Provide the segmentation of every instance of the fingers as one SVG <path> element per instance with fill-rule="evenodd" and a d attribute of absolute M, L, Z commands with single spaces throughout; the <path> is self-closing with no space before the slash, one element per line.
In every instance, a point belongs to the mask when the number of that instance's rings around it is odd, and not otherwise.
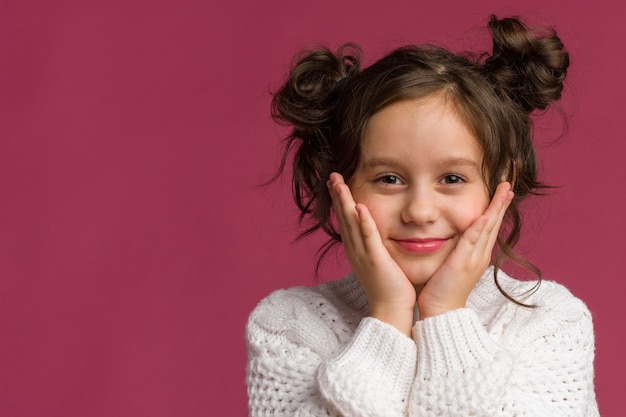
<path fill-rule="evenodd" d="M 483 231 L 483 233 L 486 238 L 481 240 L 484 245 L 481 249 L 484 251 L 488 251 L 490 255 L 496 242 L 503 219 L 510 204 L 514 196 L 509 183 L 503 181 L 497 188 L 493 198 L 485 214 L 488 218 L 488 220 Z"/>
<path fill-rule="evenodd" d="M 505 182 L 505 183 L 500 184 L 496 190 L 496 196 L 501 188 L 502 192 L 502 196 L 497 198 L 494 194 L 494 200 L 496 200 L 496 204 L 497 214 L 495 220 L 495 222 L 489 231 L 489 239 L 487 245 L 490 253 L 497 241 L 506 211 L 513 200 L 514 195 L 510 184 Z M 492 205 L 494 202 L 492 199 Z"/>
<path fill-rule="evenodd" d="M 503 182 L 498 186 L 490 204 L 484 214 L 474 221 L 474 223 L 466 230 L 457 246 L 458 250 L 466 255 L 470 259 L 475 258 L 482 263 L 488 263 L 491 255 L 491 252 L 497 240 L 498 234 L 506 211 L 514 195 L 510 189 L 510 183 Z"/>
<path fill-rule="evenodd" d="M 333 172 L 330 177 L 328 184 L 330 193 L 333 200 L 333 206 L 339 225 L 345 249 L 346 249 L 354 262 L 358 256 L 367 257 L 368 261 L 375 263 L 380 260 L 388 258 L 388 254 L 382 242 L 376 223 L 365 205 L 355 203 L 349 188 L 345 183 L 341 175 Z"/>
<path fill-rule="evenodd" d="M 359 217 L 361 233 L 365 252 L 371 255 L 373 260 L 377 260 L 380 256 L 384 256 L 387 252 L 382 243 L 379 231 L 374 220 L 366 206 L 362 204 L 357 204 L 356 209 Z"/>
<path fill-rule="evenodd" d="M 337 173 L 332 173 L 327 183 L 332 200 L 335 214 L 344 246 L 349 252 L 360 251 L 363 247 L 358 214 L 356 209 L 356 205 L 349 189 L 342 176 Z"/>

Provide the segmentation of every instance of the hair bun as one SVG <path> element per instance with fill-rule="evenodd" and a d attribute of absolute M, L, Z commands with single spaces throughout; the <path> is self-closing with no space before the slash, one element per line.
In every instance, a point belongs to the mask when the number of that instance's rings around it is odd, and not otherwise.
<path fill-rule="evenodd" d="M 273 119 L 278 123 L 292 128 L 290 134 L 285 138 L 286 142 L 280 167 L 274 179 L 283 171 L 290 151 L 294 150 L 292 183 L 293 187 L 294 199 L 301 212 L 301 219 L 316 210 L 320 211 L 324 205 L 318 206 L 319 199 L 330 199 L 325 183 L 330 174 L 329 165 L 333 157 L 330 150 L 330 127 L 337 101 L 339 90 L 347 84 L 343 79 L 358 73 L 362 50 L 356 44 L 346 44 L 341 46 L 336 54 L 325 47 L 303 52 L 297 56 L 286 81 L 273 96 L 271 110 Z M 340 235 L 331 227 L 317 223 L 304 232 L 301 236 L 308 235 L 321 227 L 338 240 Z"/>
<path fill-rule="evenodd" d="M 569 62 L 569 55 L 564 49 L 563 44 L 552 29 L 529 29 L 517 18 L 508 18 L 500 19 L 492 15 L 489 22 L 489 27 L 493 41 L 493 49 L 492 54 L 485 62 L 485 68 L 511 99 L 519 104 L 528 112 L 538 109 L 545 109 L 551 102 L 560 98 Z"/>
<path fill-rule="evenodd" d="M 356 44 L 345 44 L 340 47 L 336 54 L 326 48 L 320 48 L 316 50 L 306 51 L 297 56 L 288 78 L 284 85 L 274 94 L 272 106 L 272 114 L 275 120 L 280 123 L 294 126 L 294 136 L 306 141 L 319 137 L 319 132 L 329 120 L 334 104 L 338 83 L 346 77 L 358 72 L 361 58 L 361 50 Z"/>

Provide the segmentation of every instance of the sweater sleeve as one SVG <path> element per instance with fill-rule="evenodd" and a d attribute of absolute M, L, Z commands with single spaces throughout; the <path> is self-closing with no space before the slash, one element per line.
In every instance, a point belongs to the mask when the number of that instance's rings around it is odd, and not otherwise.
<path fill-rule="evenodd" d="M 414 341 L 392 327 L 373 318 L 363 318 L 355 329 L 344 329 L 338 318 L 329 319 L 308 307 L 310 303 L 285 291 L 280 291 L 263 300 L 251 315 L 246 329 L 248 349 L 247 379 L 250 416 L 338 416 L 351 417 L 366 416 L 370 417 L 383 416 L 395 417 L 406 416 L 411 385 L 415 377 L 416 347 Z M 336 327 L 330 325 L 335 319 Z M 343 337 L 336 332 L 348 334 Z"/>
<path fill-rule="evenodd" d="M 410 415 L 422 417 L 447 416 L 464 416 L 491 417 L 495 416 L 572 417 L 592 417 L 598 415 L 593 386 L 593 361 L 594 349 L 593 332 L 590 314 L 582 302 L 572 297 L 569 301 L 561 304 L 556 309 L 533 311 L 523 318 L 513 316 L 498 341 L 489 334 L 474 310 L 466 308 L 453 311 L 418 322 L 413 330 L 418 346 L 418 362 L 416 376 L 411 396 Z"/>

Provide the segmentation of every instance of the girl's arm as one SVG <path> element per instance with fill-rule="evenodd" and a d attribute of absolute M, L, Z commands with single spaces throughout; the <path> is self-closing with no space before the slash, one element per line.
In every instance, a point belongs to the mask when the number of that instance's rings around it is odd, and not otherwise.
<path fill-rule="evenodd" d="M 508 416 L 559 417 L 598 417 L 593 384 L 594 339 L 591 317 L 586 307 L 562 287 L 550 282 L 544 282 L 536 298 L 530 301 L 540 306 L 534 309 L 519 307 L 507 301 L 498 309 L 487 312 L 483 304 L 485 294 L 480 293 L 470 300 L 471 307 L 453 311 L 418 322 L 413 330 L 418 347 L 417 371 L 411 398 L 410 415 L 424 417 L 470 415 L 478 417 Z M 480 319 L 476 311 L 482 311 Z"/>
<path fill-rule="evenodd" d="M 338 305 L 315 289 L 304 288 L 276 291 L 260 303 L 250 317 L 247 327 L 248 357 L 247 380 L 250 416 L 344 416 L 380 416 L 397 417 L 406 416 L 411 388 L 415 374 L 416 348 L 415 342 L 393 327 L 373 318 L 365 318 Z"/>

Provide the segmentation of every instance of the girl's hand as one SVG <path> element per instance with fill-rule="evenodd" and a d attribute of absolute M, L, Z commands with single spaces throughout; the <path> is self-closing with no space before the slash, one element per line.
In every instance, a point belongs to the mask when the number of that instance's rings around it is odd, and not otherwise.
<path fill-rule="evenodd" d="M 447 311 L 464 307 L 470 293 L 490 263 L 492 250 L 496 242 L 501 224 L 505 213 L 514 196 L 509 183 L 504 182 L 499 185 L 489 206 L 483 215 L 476 219 L 460 238 L 456 246 L 442 265 L 426 284 L 419 295 L 418 304 L 421 319 L 443 313 Z"/>
<path fill-rule="evenodd" d="M 413 319 L 413 313 L 416 301 L 416 293 L 415 289 L 404 273 L 389 254 L 382 241 L 376 225 L 367 208 L 362 204 L 356 204 L 349 189 L 342 176 L 337 173 L 332 173 L 327 184 L 333 203 L 333 207 L 338 223 L 346 256 L 351 266 L 359 279 L 367 298 L 371 316 L 392 325 L 410 337 Z"/>

